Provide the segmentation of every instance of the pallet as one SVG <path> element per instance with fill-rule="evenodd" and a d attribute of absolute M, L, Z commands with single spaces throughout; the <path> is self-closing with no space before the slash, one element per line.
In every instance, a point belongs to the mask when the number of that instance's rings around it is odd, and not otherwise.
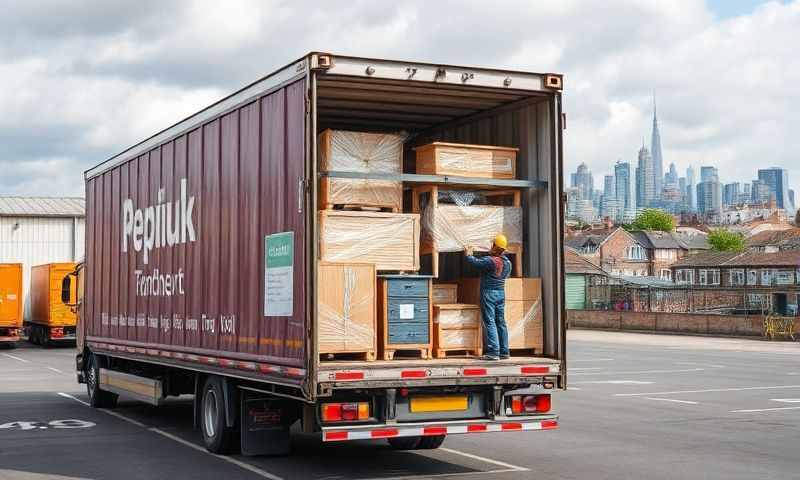
<path fill-rule="evenodd" d="M 482 354 L 482 348 L 472 349 L 453 349 L 438 349 L 434 350 L 434 358 L 439 359 L 445 358 L 460 357 L 480 357 Z"/>
<path fill-rule="evenodd" d="M 329 361 L 375 361 L 377 358 L 377 353 L 374 351 L 366 351 L 362 352 L 326 352 L 320 354 L 320 362 Z"/>
<path fill-rule="evenodd" d="M 401 356 L 404 358 L 410 358 L 431 359 L 431 348 L 411 348 L 384 348 L 383 353 L 383 360 L 393 360 L 396 352 L 401 352 Z"/>

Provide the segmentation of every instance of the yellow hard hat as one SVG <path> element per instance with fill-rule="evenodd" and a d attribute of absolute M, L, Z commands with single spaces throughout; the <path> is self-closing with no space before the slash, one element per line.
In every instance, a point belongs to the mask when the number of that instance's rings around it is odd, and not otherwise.
<path fill-rule="evenodd" d="M 497 234 L 494 239 L 494 245 L 505 250 L 507 248 L 508 242 L 506 236 L 502 234 Z"/>

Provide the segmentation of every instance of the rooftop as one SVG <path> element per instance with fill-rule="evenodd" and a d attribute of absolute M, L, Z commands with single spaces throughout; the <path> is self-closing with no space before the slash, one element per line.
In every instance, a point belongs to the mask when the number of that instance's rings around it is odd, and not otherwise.
<path fill-rule="evenodd" d="M 577 274 L 600 275 L 607 276 L 607 273 L 584 258 L 571 248 L 568 247 L 564 249 L 565 253 L 565 270 L 567 274 Z"/>
<path fill-rule="evenodd" d="M 0 217 L 85 217 L 85 202 L 84 198 L 74 197 L 35 197 L 13 196 L 0 196 Z"/>
<path fill-rule="evenodd" d="M 782 251 L 773 253 L 757 252 L 746 252 L 742 253 L 732 252 L 718 252 L 714 251 L 704 252 L 689 256 L 673 264 L 672 268 L 693 267 L 713 267 L 717 266 L 730 267 L 800 267 L 800 251 L 793 250 L 791 251 Z"/>

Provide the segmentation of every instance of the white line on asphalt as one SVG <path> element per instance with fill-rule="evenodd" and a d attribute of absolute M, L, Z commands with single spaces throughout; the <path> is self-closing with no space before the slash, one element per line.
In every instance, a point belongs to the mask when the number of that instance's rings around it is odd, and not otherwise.
<path fill-rule="evenodd" d="M 617 375 L 640 374 L 670 373 L 683 373 L 703 371 L 706 370 L 703 368 L 695 368 L 691 369 L 669 370 L 653 370 L 631 371 L 624 371 L 592 372 L 578 372 L 571 375 Z"/>
<path fill-rule="evenodd" d="M 577 371 L 596 370 L 602 370 L 602 367 L 593 367 L 579 368 L 571 367 L 567 369 L 570 371 Z"/>
<path fill-rule="evenodd" d="M 675 362 L 677 366 L 678 365 L 702 366 L 704 367 L 715 368 L 725 368 L 725 366 L 724 365 L 720 365 L 712 364 L 712 365 L 694 362 Z"/>
<path fill-rule="evenodd" d="M 614 359 L 612 358 L 597 358 L 595 359 L 570 359 L 569 358 L 568 363 L 581 362 L 607 362 L 614 361 Z"/>
<path fill-rule="evenodd" d="M 58 395 L 75 401 L 82 404 L 86 406 L 91 406 L 86 402 L 66 393 L 61 392 L 57 392 Z"/>
<path fill-rule="evenodd" d="M 569 384 L 581 384 L 579 385 L 588 384 L 612 384 L 627 385 L 625 384 L 634 385 L 649 385 L 655 383 L 651 381 L 622 380 L 603 380 L 601 381 L 592 381 L 572 382 Z"/>
<path fill-rule="evenodd" d="M 800 409 L 800 405 L 799 407 L 781 407 L 761 409 L 756 409 L 734 410 L 728 412 L 730 413 L 750 413 L 769 412 L 776 411 L 791 410 L 795 410 Z"/>
<path fill-rule="evenodd" d="M 56 368 L 52 367 L 45 367 L 48 369 L 57 373 L 61 374 L 65 373 L 64 372 Z"/>
<path fill-rule="evenodd" d="M 699 402 L 674 399 L 663 398 L 651 397 L 644 397 L 645 399 L 657 401 L 674 402 L 672 403 L 689 404 L 694 405 L 699 404 L 697 403 Z"/>
<path fill-rule="evenodd" d="M 426 475 L 413 475 L 390 477 L 375 477 L 364 479 L 367 480 L 410 480 L 434 478 L 454 478 L 463 476 L 486 475 L 515 472 L 519 472 L 521 470 L 513 469 L 497 469 L 499 470 L 475 471 L 455 473 L 450 473 Z"/>
<path fill-rule="evenodd" d="M 666 395 L 690 393 L 704 393 L 727 392 L 757 390 L 786 389 L 800 389 L 800 385 L 783 385 L 779 386 L 771 386 L 749 387 L 727 388 L 721 388 L 697 390 L 670 391 L 637 393 L 620 393 L 614 395 L 616 396 L 645 396 Z"/>
<path fill-rule="evenodd" d="M 252 465 L 234 458 L 226 456 L 218 455 L 208 452 L 205 448 L 162 430 L 153 427 L 147 430 L 156 433 L 195 450 L 209 455 L 222 460 L 226 461 L 239 467 L 266 478 L 273 480 L 283 480 L 282 477 L 277 476 Z"/>
<path fill-rule="evenodd" d="M 233 458 L 214 454 L 209 452 L 204 448 L 159 429 L 154 427 L 149 428 L 144 424 L 116 412 L 104 409 L 97 410 L 128 422 L 152 432 L 156 433 L 177 442 L 196 450 L 233 464 L 268 479 L 275 480 L 284 480 L 280 477 L 272 474 L 252 465 Z M 73 400 L 86 406 L 91 406 L 86 402 L 81 400 L 67 393 L 59 392 L 57 395 Z"/>
<path fill-rule="evenodd" d="M 458 455 L 492 464 L 516 471 L 529 471 L 530 469 L 523 467 L 514 465 L 500 461 L 452 449 L 448 448 L 440 447 L 438 450 Z"/>
<path fill-rule="evenodd" d="M 13 355 L 4 353 L 3 355 L 9 358 L 25 363 L 30 363 L 30 361 Z"/>
<path fill-rule="evenodd" d="M 777 398 L 775 399 L 769 399 L 772 401 L 786 403 L 800 403 L 800 399 L 796 398 Z"/>

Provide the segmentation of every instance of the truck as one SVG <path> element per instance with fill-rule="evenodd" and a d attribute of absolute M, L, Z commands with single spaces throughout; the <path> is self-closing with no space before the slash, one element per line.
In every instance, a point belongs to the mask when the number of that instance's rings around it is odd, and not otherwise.
<path fill-rule="evenodd" d="M 77 264 L 73 262 L 51 263 L 31 267 L 30 304 L 30 317 L 24 323 L 28 333 L 28 338 L 31 343 L 43 346 L 47 346 L 57 343 L 74 342 L 76 338 L 76 327 L 77 317 L 75 309 L 70 307 L 62 302 L 62 280 L 75 270 Z"/>
<path fill-rule="evenodd" d="M 16 263 L 0 263 L 0 345 L 14 348 L 19 340 L 23 322 L 23 315 L 22 264 Z"/>
<path fill-rule="evenodd" d="M 314 51 L 86 171 L 86 257 L 76 273 L 63 281 L 63 300 L 68 304 L 78 283 L 77 380 L 85 384 L 91 406 L 113 408 L 120 394 L 158 406 L 169 396 L 193 395 L 194 421 L 208 450 L 215 453 L 287 454 L 290 426 L 321 435 L 322 442 L 386 438 L 395 449 L 438 448 L 447 435 L 556 429 L 559 419 L 552 409 L 551 395 L 566 387 L 565 317 L 563 276 L 562 113 L 562 75 L 365 58 Z M 326 177 L 397 180 L 406 185 L 429 184 L 520 189 L 524 224 L 524 275 L 542 278 L 542 351 L 498 361 L 477 358 L 325 360 L 319 350 L 320 229 L 317 211 L 320 179 Z M 490 179 L 416 173 L 409 167 L 399 174 L 319 170 L 317 135 L 327 129 L 405 133 L 411 140 L 511 146 L 518 149 L 517 179 Z M 446 276 L 452 264 L 443 261 L 438 275 Z"/>

